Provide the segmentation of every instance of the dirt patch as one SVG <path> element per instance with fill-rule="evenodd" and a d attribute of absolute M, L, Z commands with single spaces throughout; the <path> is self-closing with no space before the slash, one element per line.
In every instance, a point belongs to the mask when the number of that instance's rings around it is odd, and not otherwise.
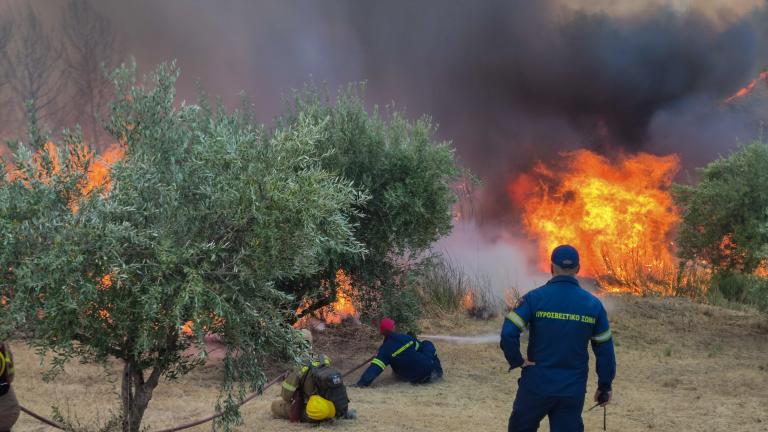
<path fill-rule="evenodd" d="M 768 321 L 764 315 L 696 304 L 684 300 L 625 297 L 605 298 L 613 326 L 617 346 L 618 374 L 614 385 L 616 402 L 608 407 L 608 431 L 767 431 L 768 424 Z M 268 403 L 279 394 L 277 386 L 243 408 L 244 423 L 237 431 L 445 431 L 504 430 L 517 387 L 518 372 L 507 373 L 503 356 L 495 342 L 466 344 L 441 340 L 436 343 L 446 374 L 441 382 L 424 386 L 414 386 L 396 381 L 388 370 L 368 389 L 349 388 L 351 407 L 358 409 L 360 419 L 319 426 L 297 425 L 270 418 Z M 86 421 L 105 416 L 117 406 L 117 363 L 106 371 L 97 366 L 70 364 L 55 383 L 43 383 L 39 378 L 41 370 L 36 354 L 22 346 L 15 346 L 18 366 L 17 393 L 23 404 L 46 415 L 54 403 L 66 407 Z M 221 377 L 221 366 L 215 362 L 173 383 L 162 382 L 151 403 L 146 418 L 150 431 L 190 421 L 212 413 Z M 341 369 L 345 370 L 374 354 L 381 340 L 375 330 L 365 326 L 332 329 L 315 335 L 316 351 L 328 354 Z M 458 315 L 423 322 L 424 333 L 466 336 L 499 331 L 502 320 L 478 321 Z M 583 414 L 587 430 L 602 430 L 602 410 Z M 23 414 L 16 431 L 52 431 Z M 589 393 L 594 392 L 595 380 L 591 371 Z M 345 381 L 351 384 L 360 376 L 361 370 Z M 211 431 L 210 424 L 190 430 Z M 546 419 L 540 430 L 548 431 Z"/>

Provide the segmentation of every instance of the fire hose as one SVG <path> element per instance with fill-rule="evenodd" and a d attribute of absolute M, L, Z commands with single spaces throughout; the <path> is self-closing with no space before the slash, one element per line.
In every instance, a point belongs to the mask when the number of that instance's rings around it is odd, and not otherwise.
<path fill-rule="evenodd" d="M 217 412 L 212 415 L 195 421 L 178 426 L 157 431 L 158 432 L 175 432 L 183 430 L 209 422 L 223 415 L 223 412 Z M 264 385 L 261 390 L 253 393 L 241 401 L 237 406 L 240 407 L 261 395 L 265 390 L 284 379 L 289 372 L 287 370 Z M 66 428 L 52 420 L 38 414 L 20 405 L 21 411 L 41 422 L 60 430 L 66 430 Z M 343 377 L 346 377 L 372 361 L 375 356 L 371 356 L 363 362 L 343 374 Z"/>

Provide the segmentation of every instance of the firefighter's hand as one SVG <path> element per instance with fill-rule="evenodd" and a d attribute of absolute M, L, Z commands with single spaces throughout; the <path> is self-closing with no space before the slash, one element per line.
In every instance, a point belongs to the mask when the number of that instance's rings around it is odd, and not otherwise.
<path fill-rule="evenodd" d="M 536 364 L 536 363 L 527 359 L 525 359 L 523 364 L 522 364 L 521 368 L 525 368 L 531 366 L 535 366 Z"/>
<path fill-rule="evenodd" d="M 597 390 L 594 396 L 594 402 L 599 403 L 601 407 L 602 406 L 609 404 L 612 398 L 612 391 L 602 392 L 599 390 Z"/>

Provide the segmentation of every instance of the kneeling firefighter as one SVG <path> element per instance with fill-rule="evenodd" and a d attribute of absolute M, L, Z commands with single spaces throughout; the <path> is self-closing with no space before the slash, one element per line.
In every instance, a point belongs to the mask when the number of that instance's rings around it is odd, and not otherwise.
<path fill-rule="evenodd" d="M 395 332 L 395 322 L 389 318 L 384 318 L 380 323 L 380 332 L 385 338 L 376 356 L 356 384 L 360 387 L 368 387 L 383 371 L 387 365 L 392 365 L 393 371 L 398 378 L 413 384 L 422 384 L 434 381 L 443 376 L 443 370 L 434 345 L 431 341 L 420 341 L 409 335 Z"/>
<path fill-rule="evenodd" d="M 284 418 L 294 422 L 320 422 L 337 418 L 343 418 L 352 419 L 357 417 L 354 410 L 348 408 L 349 401 L 341 372 L 331 366 L 331 360 L 326 355 L 313 355 L 310 360 L 295 368 L 286 378 L 282 384 L 281 399 L 273 402 L 271 406 L 271 411 L 276 418 Z M 307 330 L 301 330 L 304 336 L 311 345 L 312 339 L 311 333 Z"/>

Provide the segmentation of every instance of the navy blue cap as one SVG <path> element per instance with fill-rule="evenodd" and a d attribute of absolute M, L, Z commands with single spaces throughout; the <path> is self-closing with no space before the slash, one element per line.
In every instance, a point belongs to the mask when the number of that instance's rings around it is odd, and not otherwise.
<path fill-rule="evenodd" d="M 579 266 L 579 255 L 577 250 L 572 245 L 559 245 L 553 251 L 551 257 L 551 262 L 561 268 L 566 269 L 573 269 Z"/>

